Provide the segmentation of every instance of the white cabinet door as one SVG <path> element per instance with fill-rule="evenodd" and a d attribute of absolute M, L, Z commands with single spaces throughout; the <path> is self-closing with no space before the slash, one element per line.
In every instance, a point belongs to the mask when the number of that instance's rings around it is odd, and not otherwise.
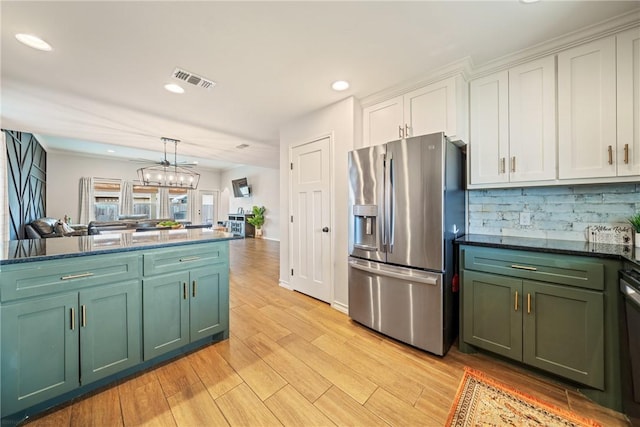
<path fill-rule="evenodd" d="M 367 107 L 363 109 L 363 146 L 370 146 L 379 145 L 391 141 L 401 139 L 404 131 L 403 108 L 403 96 L 398 97 Z"/>
<path fill-rule="evenodd" d="M 435 83 L 408 93 L 404 95 L 404 117 L 405 123 L 408 127 L 408 133 L 404 136 L 419 136 L 439 132 L 443 132 L 448 136 L 452 136 L 457 135 L 456 89 L 455 78 L 450 78 L 443 81 Z"/>
<path fill-rule="evenodd" d="M 509 181 L 507 160 L 509 155 L 508 72 L 504 71 L 475 80 L 470 83 L 470 138 L 469 145 L 470 167 L 470 184 L 504 183 Z"/>
<path fill-rule="evenodd" d="M 615 37 L 608 37 L 558 53 L 558 95 L 559 179 L 609 177 L 616 176 L 616 56 Z"/>
<path fill-rule="evenodd" d="M 556 176 L 556 114 L 555 57 L 551 56 L 509 69 L 509 166 L 511 182 L 553 180 Z"/>
<path fill-rule="evenodd" d="M 640 175 L 640 28 L 635 28 L 617 35 L 617 155 L 618 176 Z"/>

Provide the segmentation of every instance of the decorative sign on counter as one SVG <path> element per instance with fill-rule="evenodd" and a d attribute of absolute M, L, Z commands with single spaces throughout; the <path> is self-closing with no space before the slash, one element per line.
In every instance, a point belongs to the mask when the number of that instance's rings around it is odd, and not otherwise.
<path fill-rule="evenodd" d="M 634 232 L 631 226 L 623 224 L 613 224 L 611 225 L 595 225 L 587 227 L 588 240 L 589 242 L 596 243 L 616 244 L 631 245 L 633 242 L 633 234 Z"/>

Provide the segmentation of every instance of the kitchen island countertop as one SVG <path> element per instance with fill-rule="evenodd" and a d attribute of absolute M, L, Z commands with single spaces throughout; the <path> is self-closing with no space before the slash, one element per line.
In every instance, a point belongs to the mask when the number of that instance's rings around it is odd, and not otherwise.
<path fill-rule="evenodd" d="M 144 249 L 160 248 L 175 245 L 184 245 L 240 239 L 242 238 L 229 233 L 210 229 L 177 229 L 175 230 L 157 230 L 151 231 L 102 234 L 86 236 L 4 241 L 0 243 L 0 265 L 12 264 L 101 254 L 133 251 Z"/>
<path fill-rule="evenodd" d="M 582 241 L 559 240 L 535 238 L 474 234 L 469 234 L 460 237 L 454 241 L 456 244 L 473 246 L 492 247 L 507 249 L 527 250 L 531 251 L 595 257 L 619 259 L 640 264 L 640 248 L 636 248 L 632 245 L 622 245 L 598 243 L 594 243 Z"/>

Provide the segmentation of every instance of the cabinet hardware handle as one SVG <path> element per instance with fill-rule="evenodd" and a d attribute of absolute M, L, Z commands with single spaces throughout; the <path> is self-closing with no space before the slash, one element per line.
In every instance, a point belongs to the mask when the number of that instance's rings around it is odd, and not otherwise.
<path fill-rule="evenodd" d="M 75 311 L 73 307 L 70 309 L 71 321 L 71 330 L 74 330 L 75 328 Z"/>
<path fill-rule="evenodd" d="M 67 280 L 79 278 L 90 277 L 94 275 L 94 273 L 87 272 L 87 273 L 78 274 L 65 276 L 61 277 L 61 280 Z"/>
<path fill-rule="evenodd" d="M 516 157 L 514 156 L 513 155 L 512 160 L 511 164 L 512 162 L 511 172 L 515 173 L 516 171 Z"/>
<path fill-rule="evenodd" d="M 81 318 L 82 316 L 81 325 L 82 327 L 86 327 L 86 307 L 87 306 L 83 305 L 81 307 Z"/>
<path fill-rule="evenodd" d="M 196 280 L 193 280 L 192 283 L 192 295 L 195 299 L 196 295 L 196 290 L 197 284 Z"/>
<path fill-rule="evenodd" d="M 533 271 L 537 271 L 537 268 L 535 267 L 525 266 L 514 264 L 510 266 L 512 267 L 511 268 L 524 270 Z"/>
<path fill-rule="evenodd" d="M 185 282 L 183 282 L 183 299 L 187 300 L 187 283 Z"/>
<path fill-rule="evenodd" d="M 527 297 L 527 313 L 530 314 L 531 312 L 531 296 L 528 292 Z"/>
<path fill-rule="evenodd" d="M 405 124 L 405 131 L 404 133 L 405 137 L 409 137 L 410 135 L 410 129 L 408 125 L 409 124 Z"/>
<path fill-rule="evenodd" d="M 404 137 L 404 131 L 401 125 L 398 125 L 398 130 L 399 138 L 403 139 L 402 138 Z"/>
<path fill-rule="evenodd" d="M 629 163 L 629 144 L 625 144 L 624 147 L 624 163 L 627 164 Z"/>
<path fill-rule="evenodd" d="M 186 262 L 198 260 L 202 257 L 196 256 L 192 256 L 190 257 L 181 258 L 180 257 L 179 262 Z"/>
<path fill-rule="evenodd" d="M 515 292 L 514 305 L 514 310 L 517 311 L 518 311 L 518 291 Z"/>
<path fill-rule="evenodd" d="M 500 173 L 504 174 L 506 171 L 506 167 L 505 163 L 506 161 L 505 157 L 502 157 L 500 161 L 501 163 L 500 169 Z"/>
<path fill-rule="evenodd" d="M 612 147 L 610 144 L 608 147 L 608 164 L 612 165 L 613 163 L 613 152 Z"/>

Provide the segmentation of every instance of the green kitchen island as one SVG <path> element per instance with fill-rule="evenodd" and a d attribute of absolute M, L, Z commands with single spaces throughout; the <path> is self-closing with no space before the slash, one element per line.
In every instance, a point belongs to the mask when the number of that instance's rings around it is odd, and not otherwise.
<path fill-rule="evenodd" d="M 208 229 L 178 229 L 47 239 L 3 242 L 0 261 L 0 412 L 3 424 L 17 424 L 32 415 L 199 347 L 229 338 L 229 240 L 239 239 L 232 234 Z"/>

